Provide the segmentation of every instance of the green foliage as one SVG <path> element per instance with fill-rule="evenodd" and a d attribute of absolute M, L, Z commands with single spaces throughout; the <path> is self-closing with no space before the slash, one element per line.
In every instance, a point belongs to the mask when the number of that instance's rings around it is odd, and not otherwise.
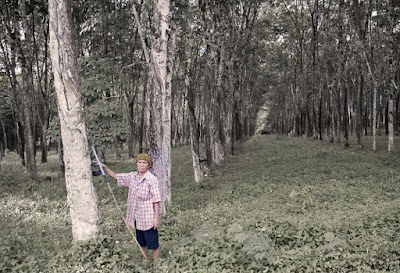
<path fill-rule="evenodd" d="M 69 270 L 72 272 L 108 272 L 113 270 L 123 263 L 125 267 L 134 267 L 133 261 L 129 260 L 129 256 L 121 246 L 120 242 L 116 240 L 110 235 L 100 234 L 97 238 L 84 242 L 79 242 L 75 243 L 68 249 L 67 253 L 61 252 L 54 256 L 46 265 L 46 269 L 50 271 L 59 272 L 60 267 L 60 263 L 65 265 L 64 271 Z"/>
<path fill-rule="evenodd" d="M 304 207 L 305 208 L 309 208 L 313 206 L 314 204 L 314 199 L 311 193 L 312 189 L 312 186 L 305 186 L 302 190 L 298 191 L 294 189 L 290 194 L 289 197 L 292 199 L 297 199 L 295 198 L 302 199 L 302 203 Z"/>
<path fill-rule="evenodd" d="M 62 177 L 57 174 L 56 154 L 49 153 L 50 163 L 39 165 L 40 184 L 25 183 L 18 167 L 18 157 L 12 153 L 8 155 L 4 166 L 8 171 L 0 182 L 3 190 L 0 196 L 0 204 L 3 212 L 0 216 L 0 227 L 3 231 L 0 235 L 0 271 L 9 272 L 216 272 L 277 272 L 281 273 L 330 272 L 400 272 L 399 248 L 400 218 L 399 194 L 400 171 L 399 153 L 375 152 L 369 150 L 345 149 L 339 144 L 315 142 L 305 139 L 291 139 L 269 135 L 256 137 L 238 147 L 234 154 L 199 186 L 194 183 L 190 147 L 173 148 L 172 185 L 173 202 L 160 227 L 161 259 L 154 264 L 143 264 L 140 253 L 126 229 L 118 214 L 109 192 L 101 178 L 94 178 L 102 216 L 101 233 L 97 239 L 79 243 L 72 243 L 65 186 Z M 132 170 L 132 160 L 109 161 L 109 166 L 117 172 Z M 126 208 L 127 190 L 111 185 L 122 210 Z M 304 198 L 309 195 L 313 200 L 313 205 L 303 209 Z M 385 145 L 382 137 L 378 145 Z M 43 177 L 52 177 L 47 182 Z"/>

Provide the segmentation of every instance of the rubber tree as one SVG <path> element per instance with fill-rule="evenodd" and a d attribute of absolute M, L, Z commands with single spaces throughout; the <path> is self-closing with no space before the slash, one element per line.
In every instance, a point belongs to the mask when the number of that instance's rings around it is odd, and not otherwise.
<path fill-rule="evenodd" d="M 74 30 L 71 13 L 71 3 L 67 0 L 49 0 L 50 28 L 50 51 L 54 76 L 54 82 L 57 96 L 58 110 L 60 120 L 62 141 L 65 166 L 65 179 L 68 195 L 68 202 L 71 218 L 73 239 L 77 241 L 82 240 L 87 240 L 96 236 L 99 230 L 98 223 L 100 216 L 98 206 L 97 195 L 93 183 L 91 172 L 90 155 L 84 118 L 83 113 L 83 107 L 80 89 L 80 77 L 78 71 Z"/>

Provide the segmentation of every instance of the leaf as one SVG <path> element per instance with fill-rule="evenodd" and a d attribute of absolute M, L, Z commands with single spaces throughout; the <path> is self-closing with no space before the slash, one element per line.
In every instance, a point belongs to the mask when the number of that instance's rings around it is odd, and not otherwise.
<path fill-rule="evenodd" d="M 292 190 L 289 196 L 291 199 L 292 199 L 298 195 L 300 194 L 295 190 Z"/>

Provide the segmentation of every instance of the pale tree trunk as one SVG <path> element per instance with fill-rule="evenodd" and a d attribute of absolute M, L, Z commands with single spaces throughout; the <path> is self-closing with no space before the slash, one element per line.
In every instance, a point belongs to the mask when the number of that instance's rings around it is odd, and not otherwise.
<path fill-rule="evenodd" d="M 204 104 L 204 133 L 205 151 L 207 168 L 206 173 L 208 172 L 212 173 L 214 164 L 213 159 L 213 133 L 214 127 L 212 119 L 212 103 L 213 99 L 212 85 L 213 78 L 211 74 L 212 67 L 211 62 L 210 46 L 208 44 L 206 51 L 206 70 L 205 75 L 206 83 L 204 87 L 205 89 L 205 97 L 203 102 Z M 208 35 L 208 33 L 205 34 Z"/>
<path fill-rule="evenodd" d="M 222 122 L 224 118 L 222 116 L 224 112 L 220 110 L 223 108 L 223 104 L 221 96 L 222 96 L 222 79 L 225 63 L 225 55 L 224 44 L 223 46 L 224 41 L 222 41 L 220 46 L 219 57 L 219 61 L 218 68 L 216 71 L 216 92 L 213 105 L 213 128 L 214 126 L 213 135 L 214 144 L 213 153 L 213 160 L 216 165 L 218 165 L 224 160 L 225 156 L 225 149 L 224 132 Z"/>
<path fill-rule="evenodd" d="M 373 94 L 372 109 L 373 107 L 372 116 L 372 130 L 373 142 L 372 147 L 375 152 L 376 150 L 376 136 L 377 116 L 377 83 L 373 74 L 371 66 L 366 54 L 365 50 L 364 49 L 363 55 L 366 62 L 369 74 L 370 75 L 373 87 Z"/>
<path fill-rule="evenodd" d="M 199 124 L 195 114 L 195 103 L 193 83 L 191 82 L 192 58 L 193 39 L 191 29 L 191 20 L 188 19 L 191 18 L 187 15 L 188 17 L 186 21 L 185 50 L 186 59 L 185 76 L 185 94 L 186 94 L 190 128 L 190 138 L 192 157 L 192 161 L 193 165 L 195 182 L 199 183 L 203 180 L 203 176 L 200 165 L 200 150 L 199 141 L 200 135 L 199 128 Z"/>
<path fill-rule="evenodd" d="M 148 95 L 145 102 L 148 106 L 148 110 L 146 119 L 147 123 L 147 145 L 149 152 L 153 159 L 153 165 L 152 170 L 158 179 L 162 197 L 161 208 L 161 214 L 166 214 L 165 203 L 171 203 L 171 100 L 171 86 L 167 69 L 168 65 L 172 68 L 171 59 L 168 59 L 168 37 L 170 12 L 169 7 L 169 0 L 159 0 L 155 2 L 155 7 L 153 16 L 152 43 L 150 54 L 147 49 L 140 23 L 139 17 L 134 3 L 132 3 L 132 8 L 135 18 L 142 46 L 147 63 L 150 65 L 149 72 L 149 86 Z M 171 69 L 168 73 L 172 73 Z"/>
<path fill-rule="evenodd" d="M 87 240 L 97 236 L 99 229 L 97 225 L 100 217 L 97 196 L 92 179 L 91 170 L 90 155 L 84 118 L 83 115 L 83 106 L 79 89 L 80 83 L 80 78 L 78 72 L 76 49 L 74 39 L 71 11 L 71 3 L 67 0 L 50 0 L 49 5 L 50 27 L 50 49 L 52 64 L 54 75 L 54 82 L 57 95 L 58 109 L 61 127 L 61 135 L 63 143 L 63 147 L 65 167 L 65 179 L 68 196 L 68 201 L 72 225 L 73 240 Z"/>
<path fill-rule="evenodd" d="M 167 71 L 168 61 L 168 42 L 169 20 L 170 11 L 169 8 L 169 0 L 157 0 L 155 4 L 153 23 L 152 44 L 150 54 L 150 63 L 152 67 L 150 79 L 151 84 L 149 92 L 150 94 L 148 138 L 148 144 L 149 152 L 153 159 L 153 171 L 158 179 L 162 197 L 161 212 L 165 215 L 165 204 L 171 203 L 171 182 L 170 178 L 171 172 L 171 87 L 168 81 L 168 75 Z"/>

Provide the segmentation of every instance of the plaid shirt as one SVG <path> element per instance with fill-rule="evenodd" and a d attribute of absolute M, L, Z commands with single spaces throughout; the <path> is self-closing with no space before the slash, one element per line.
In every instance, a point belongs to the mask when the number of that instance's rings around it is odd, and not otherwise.
<path fill-rule="evenodd" d="M 134 226 L 134 221 L 136 221 L 136 229 L 144 231 L 151 229 L 153 226 L 154 212 L 155 214 L 154 203 L 161 202 L 158 181 L 156 177 L 148 170 L 140 181 L 138 172 L 124 173 L 117 174 L 117 186 L 124 187 L 129 187 L 129 190 L 127 204 L 127 212 L 126 221 L 129 226 Z"/>

